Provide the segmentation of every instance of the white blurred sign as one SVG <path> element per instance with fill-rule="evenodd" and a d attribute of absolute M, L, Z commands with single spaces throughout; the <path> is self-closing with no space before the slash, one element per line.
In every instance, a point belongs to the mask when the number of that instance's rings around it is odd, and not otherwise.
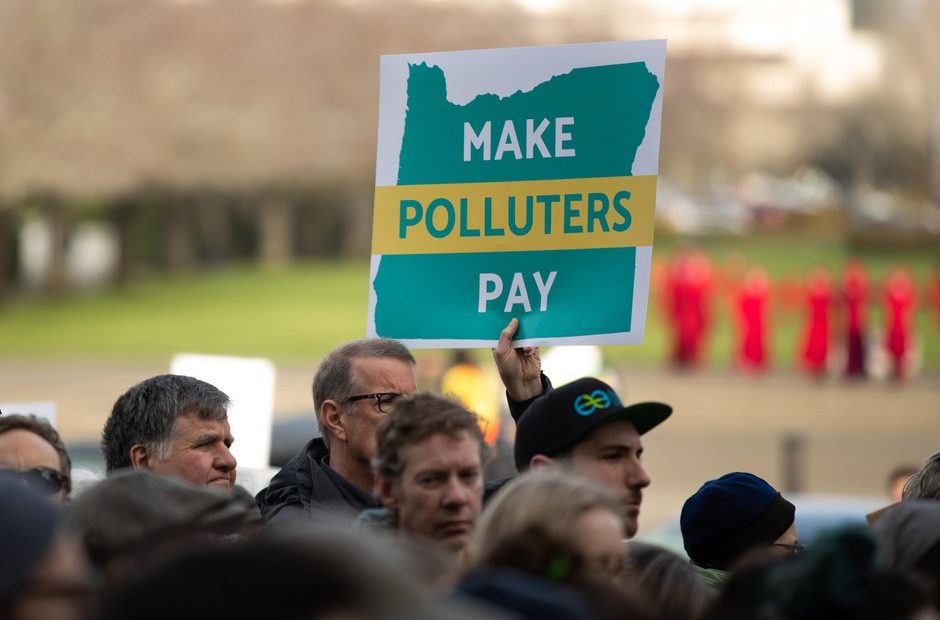
<path fill-rule="evenodd" d="M 0 411 L 5 415 L 33 415 L 46 419 L 54 428 L 56 425 L 57 409 L 55 401 L 32 401 L 30 402 L 14 402 L 0 403 Z"/>
<path fill-rule="evenodd" d="M 211 384 L 226 393 L 233 403 L 228 412 L 229 425 L 235 440 L 231 450 L 238 463 L 238 468 L 265 468 L 269 467 L 274 393 L 276 372 L 273 364 L 268 359 L 225 356 L 217 356 L 182 353 L 172 357 L 170 373 L 191 376 Z"/>

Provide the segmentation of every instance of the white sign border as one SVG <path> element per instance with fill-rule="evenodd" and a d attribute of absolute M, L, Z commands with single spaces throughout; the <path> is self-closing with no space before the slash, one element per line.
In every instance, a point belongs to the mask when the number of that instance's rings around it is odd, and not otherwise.
<path fill-rule="evenodd" d="M 380 56 L 380 95 L 376 171 L 376 186 L 397 186 L 400 151 L 403 139 L 407 104 L 408 65 L 426 63 L 440 67 L 445 75 L 448 101 L 462 106 L 481 94 L 494 94 L 504 97 L 520 91 L 527 91 L 555 76 L 565 74 L 576 68 L 642 62 L 659 80 L 659 88 L 654 99 L 644 139 L 637 151 L 632 172 L 634 176 L 657 175 L 660 144 L 666 40 L 624 41 L 410 54 Z"/>

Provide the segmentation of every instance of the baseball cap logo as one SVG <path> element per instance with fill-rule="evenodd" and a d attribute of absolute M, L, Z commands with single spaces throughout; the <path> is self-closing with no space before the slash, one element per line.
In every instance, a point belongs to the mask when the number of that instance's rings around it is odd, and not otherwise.
<path fill-rule="evenodd" d="M 586 416 L 593 414 L 597 409 L 605 409 L 611 406 L 611 398 L 609 394 L 602 390 L 598 389 L 588 394 L 582 394 L 576 397 L 574 403 L 574 409 L 579 415 Z"/>

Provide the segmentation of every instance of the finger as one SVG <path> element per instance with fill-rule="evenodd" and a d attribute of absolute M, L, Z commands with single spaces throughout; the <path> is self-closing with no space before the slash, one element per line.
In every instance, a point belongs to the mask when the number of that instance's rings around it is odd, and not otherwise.
<path fill-rule="evenodd" d="M 518 329 L 518 318 L 512 318 L 506 327 L 502 330 L 497 347 L 498 350 L 503 351 L 508 351 L 511 347 L 512 340 Z"/>

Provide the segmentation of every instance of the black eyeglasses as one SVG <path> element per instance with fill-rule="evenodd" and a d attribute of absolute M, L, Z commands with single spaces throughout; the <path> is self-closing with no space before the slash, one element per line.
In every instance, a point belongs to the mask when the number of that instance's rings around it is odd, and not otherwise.
<path fill-rule="evenodd" d="M 805 550 L 805 545 L 797 543 L 793 544 L 779 543 L 772 543 L 772 546 L 780 548 L 786 550 L 789 554 L 796 555 L 801 553 Z"/>
<path fill-rule="evenodd" d="M 38 467 L 25 471 L 11 470 L 3 470 L 8 474 L 17 479 L 25 486 L 36 493 L 44 495 L 53 495 L 60 492 L 66 486 L 67 480 L 66 476 L 57 470 L 46 467 Z"/>
<path fill-rule="evenodd" d="M 353 402 L 370 398 L 375 399 L 375 406 L 377 410 L 383 413 L 390 413 L 394 407 L 395 404 L 403 395 L 399 393 L 372 393 L 353 396 L 347 398 L 347 402 Z"/>

